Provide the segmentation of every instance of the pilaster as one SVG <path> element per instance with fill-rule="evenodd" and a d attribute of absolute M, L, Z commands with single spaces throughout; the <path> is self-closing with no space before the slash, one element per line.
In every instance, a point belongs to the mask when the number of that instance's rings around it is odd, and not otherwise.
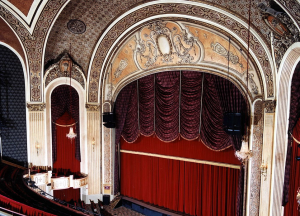
<path fill-rule="evenodd" d="M 43 103 L 31 103 L 27 103 L 28 112 L 29 120 L 28 124 L 29 128 L 28 129 L 29 133 L 28 156 L 28 162 L 38 166 L 48 166 L 46 158 L 47 160 L 46 154 L 47 156 L 48 152 L 45 140 L 45 109 L 46 105 Z"/>
<path fill-rule="evenodd" d="M 101 130 L 100 126 L 101 122 L 100 115 L 100 105 L 86 104 L 87 118 L 87 142 L 88 176 L 88 190 L 87 195 L 99 195 L 98 199 L 100 197 L 102 184 L 101 179 L 101 172 L 102 168 L 101 164 L 102 158 L 101 133 L 100 135 Z"/>
<path fill-rule="evenodd" d="M 266 216 L 270 215 L 271 192 L 272 172 L 272 166 L 273 150 L 274 136 L 275 114 L 276 101 L 265 101 L 264 104 L 264 121 L 263 142 L 262 161 L 267 167 L 267 171 L 264 177 L 265 178 L 261 178 L 261 185 L 260 206 L 260 215 L 262 216 Z"/>

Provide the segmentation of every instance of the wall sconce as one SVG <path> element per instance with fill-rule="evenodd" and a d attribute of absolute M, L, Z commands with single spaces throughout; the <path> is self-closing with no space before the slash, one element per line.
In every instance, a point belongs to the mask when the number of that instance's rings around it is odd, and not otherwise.
<path fill-rule="evenodd" d="M 95 140 L 93 136 L 92 144 L 93 148 L 93 152 L 94 152 L 95 142 Z"/>
<path fill-rule="evenodd" d="M 298 206 L 297 209 L 297 211 L 300 205 L 300 188 L 298 188 L 296 198 Z"/>
<path fill-rule="evenodd" d="M 39 141 L 37 141 L 36 140 L 35 147 L 37 150 L 37 157 L 39 153 L 39 150 L 41 147 L 38 142 Z"/>
<path fill-rule="evenodd" d="M 260 167 L 261 171 L 261 175 L 264 177 L 264 181 L 266 181 L 267 177 L 267 164 L 263 163 L 265 162 L 263 161 Z"/>

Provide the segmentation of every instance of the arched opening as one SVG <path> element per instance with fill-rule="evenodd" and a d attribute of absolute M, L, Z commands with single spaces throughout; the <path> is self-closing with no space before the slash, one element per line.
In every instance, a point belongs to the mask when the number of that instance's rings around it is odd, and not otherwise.
<path fill-rule="evenodd" d="M 272 198 L 271 206 L 272 210 L 271 214 L 276 215 L 284 215 L 284 209 L 283 207 L 287 202 L 289 196 L 288 193 L 289 178 L 285 178 L 289 175 L 289 170 L 285 172 L 287 151 L 291 143 L 288 143 L 289 112 L 291 104 L 291 92 L 292 80 L 293 74 L 298 63 L 300 59 L 299 52 L 299 41 L 290 47 L 285 54 L 279 69 L 279 74 L 278 97 L 276 109 L 276 123 L 275 142 L 273 146 L 273 152 L 274 150 L 273 159 L 274 165 L 272 171 L 274 181 L 271 194 Z"/>
<path fill-rule="evenodd" d="M 73 87 L 66 85 L 60 85 L 54 89 L 51 95 L 51 110 L 52 132 L 52 150 L 53 172 L 54 177 L 64 176 L 68 176 L 73 175 L 74 177 L 80 173 L 80 129 L 79 102 L 79 96 L 77 92 Z M 58 190 L 54 190 L 54 197 L 67 201 L 74 200 L 78 200 L 80 197 L 80 189 L 76 189 L 68 188 L 70 189 Z M 70 127 L 73 127 L 74 131 L 77 135 L 75 139 L 69 139 L 66 135 L 68 134 Z"/>
<path fill-rule="evenodd" d="M 292 78 L 290 100 L 289 120 L 288 129 L 288 145 L 286 159 L 286 171 L 285 176 L 286 180 L 284 186 L 283 204 L 285 205 L 284 211 L 284 215 L 294 216 L 299 215 L 299 210 L 295 207 L 298 205 L 297 200 L 297 191 L 300 186 L 300 176 L 298 171 L 300 167 L 299 159 L 299 154 L 300 154 L 297 141 L 300 140 L 300 120 L 299 122 L 300 116 L 300 90 L 299 92 L 300 84 L 300 63 L 298 63 L 296 67 Z"/>
<path fill-rule="evenodd" d="M 241 146 L 241 138 L 246 133 L 246 129 L 249 124 L 248 105 L 242 94 L 234 84 L 223 78 L 211 74 L 187 71 L 173 71 L 149 75 L 131 83 L 121 90 L 117 98 L 114 109 L 116 117 L 116 149 L 120 149 L 121 173 L 120 182 L 120 194 L 127 196 L 176 211 L 194 215 L 238 215 L 242 213 L 243 199 L 244 171 L 240 163 L 234 156 L 234 149 L 239 150 Z M 238 131 L 229 134 L 224 131 L 224 116 L 228 113 L 242 113 L 241 126 Z M 119 170 L 118 165 L 118 155 L 115 155 L 115 170 Z M 119 189 L 118 181 L 115 182 L 115 191 Z M 115 172 L 115 181 L 118 174 Z M 223 181 L 213 181 L 218 179 Z"/>
<path fill-rule="evenodd" d="M 0 64 L 0 136 L 1 154 L 3 159 L 13 162 L 18 163 L 23 166 L 27 166 L 27 160 L 28 156 L 27 149 L 26 115 L 26 99 L 24 75 L 23 68 L 19 58 L 15 53 L 6 46 L 0 45 L 0 57 L 1 55 Z"/>

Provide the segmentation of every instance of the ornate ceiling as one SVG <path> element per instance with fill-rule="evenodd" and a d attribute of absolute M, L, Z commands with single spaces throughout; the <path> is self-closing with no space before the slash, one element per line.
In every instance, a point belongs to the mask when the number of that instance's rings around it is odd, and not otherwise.
<path fill-rule="evenodd" d="M 47 42 L 45 57 L 45 63 L 46 63 L 58 57 L 62 52 L 66 51 L 71 52 L 71 55 L 76 62 L 81 66 L 85 74 L 87 74 L 89 63 L 96 44 L 100 37 L 102 32 L 112 20 L 116 18 L 118 14 L 121 14 L 137 3 L 142 1 L 130 0 L 126 1 L 122 0 L 112 1 L 105 1 L 105 5 L 101 0 L 89 0 L 85 1 L 70 1 L 59 16 L 52 29 Z M 86 31 L 82 34 L 75 34 L 69 31 L 67 27 L 67 22 L 72 19 L 77 19 L 83 21 L 86 25 Z"/>
<path fill-rule="evenodd" d="M 82 68 L 87 80 L 87 85 L 90 92 L 89 101 L 96 102 L 99 95 L 97 90 L 101 84 L 99 80 L 104 78 L 100 76 L 102 68 L 107 66 L 108 62 L 104 62 L 105 55 L 111 55 L 109 49 L 114 46 L 114 42 L 128 28 L 143 20 L 153 17 L 161 17 L 165 20 L 180 16 L 181 21 L 186 15 L 191 20 L 190 16 L 197 17 L 198 24 L 205 20 L 204 24 L 214 26 L 216 31 L 221 30 L 233 31 L 241 38 L 234 41 L 245 48 L 247 28 L 249 1 L 219 0 L 178 0 L 173 2 L 165 0 L 152 1 L 146 0 L 87 0 L 83 1 L 57 0 L 42 1 L 38 0 L 23 1 L 11 0 L 0 0 L 0 16 L 13 30 L 18 37 L 19 41 L 15 42 L 8 40 L 4 33 L 0 34 L 0 39 L 4 38 L 12 44 L 20 43 L 25 53 L 24 61 L 27 65 L 30 76 L 30 101 L 42 101 L 42 94 L 41 81 L 46 69 L 61 58 L 64 52 L 71 53 L 72 60 Z M 291 44 L 299 39 L 298 25 L 300 20 L 300 5 L 297 0 L 279 0 L 275 1 L 259 0 L 252 0 L 251 9 L 252 36 L 250 43 L 252 54 L 256 56 L 261 72 L 264 73 L 268 97 L 274 97 L 273 78 L 275 70 L 272 62 L 271 35 L 272 29 L 263 18 L 261 11 L 261 4 L 278 12 L 287 12 L 289 25 L 286 31 L 297 34 L 296 38 L 277 37 L 274 43 L 275 61 L 278 67 L 283 54 Z M 73 33 L 67 27 L 69 20 L 81 20 L 85 25 L 85 31 L 79 34 Z M 74 28 L 79 28 L 75 24 Z"/>
<path fill-rule="evenodd" d="M 89 0 L 87 1 L 70 1 L 59 16 L 51 30 L 47 44 L 45 58 L 46 68 L 52 60 L 57 58 L 62 52 L 71 50 L 72 56 L 77 63 L 82 67 L 84 72 L 87 73 L 91 57 L 96 44 L 100 37 L 103 30 L 114 20 L 121 14 L 127 11 L 134 6 L 136 6 L 149 1 L 137 0 L 125 0 L 104 1 L 106 2 Z M 222 9 L 243 19 L 248 19 L 248 2 L 246 1 L 210 0 L 205 3 L 213 4 L 214 6 L 219 5 Z M 268 40 L 269 28 L 263 21 L 262 23 L 261 15 L 257 7 L 258 3 L 263 3 L 267 4 L 267 1 L 263 0 L 259 0 L 252 3 L 252 22 Z M 82 21 L 86 24 L 86 32 L 82 34 L 72 34 L 67 28 L 67 22 L 72 19 L 78 19 Z M 196 1 L 199 2 L 204 2 L 206 1 Z"/>

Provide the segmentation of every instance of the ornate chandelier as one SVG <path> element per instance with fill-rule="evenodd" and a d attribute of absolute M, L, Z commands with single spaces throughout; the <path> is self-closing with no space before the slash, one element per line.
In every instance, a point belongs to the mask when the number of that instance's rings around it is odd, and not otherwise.
<path fill-rule="evenodd" d="M 73 127 L 70 127 L 69 133 L 66 135 L 66 137 L 72 140 L 73 139 L 77 137 L 77 135 L 75 132 L 74 134 Z"/>
<path fill-rule="evenodd" d="M 252 157 L 252 151 L 248 149 L 248 142 L 244 139 L 242 142 L 242 146 L 240 150 L 241 151 L 236 151 L 235 154 L 238 159 L 244 163 Z"/>
<path fill-rule="evenodd" d="M 68 62 L 66 62 L 68 66 L 67 68 L 69 69 L 70 79 L 70 85 L 69 89 L 70 95 L 70 110 L 72 110 L 72 97 L 71 88 L 72 84 L 71 86 L 72 74 L 72 62 L 70 58 Z M 75 134 L 73 129 L 72 125 L 69 130 L 69 133 L 65 136 L 71 140 L 75 139 L 77 136 L 76 132 Z M 70 54 L 71 52 L 71 43 L 70 45 Z"/>

